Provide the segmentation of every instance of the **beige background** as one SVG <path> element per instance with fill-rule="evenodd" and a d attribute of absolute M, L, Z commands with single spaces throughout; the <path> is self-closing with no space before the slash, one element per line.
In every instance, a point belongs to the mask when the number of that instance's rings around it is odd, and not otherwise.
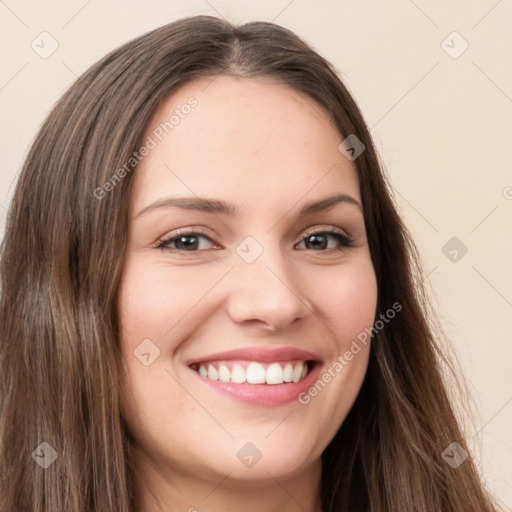
<path fill-rule="evenodd" d="M 439 315 L 456 348 L 477 407 L 477 416 L 467 432 L 489 489 L 501 500 L 505 510 L 512 510 L 512 176 L 512 71 L 511 32 L 512 4 L 510 0 L 455 1 L 397 0 L 376 2 L 282 0 L 261 2 L 213 0 L 181 1 L 124 1 L 76 0 L 65 2 L 0 0 L 0 104 L 2 113 L 0 130 L 0 234 L 3 226 L 12 188 L 28 146 L 45 115 L 75 77 L 110 50 L 133 37 L 185 15 L 217 13 L 231 21 L 272 20 L 294 30 L 337 66 L 363 111 L 390 176 L 399 206 L 424 258 Z M 32 41 L 51 50 L 51 36 L 39 36 L 45 30 L 59 43 L 56 51 L 45 60 L 31 48 Z M 453 247 L 441 250 L 452 237 L 457 237 L 469 251 L 453 263 Z"/>

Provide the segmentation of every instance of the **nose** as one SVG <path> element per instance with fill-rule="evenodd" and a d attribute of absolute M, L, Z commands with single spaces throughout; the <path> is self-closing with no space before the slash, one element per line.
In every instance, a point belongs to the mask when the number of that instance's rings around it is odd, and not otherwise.
<path fill-rule="evenodd" d="M 267 332 L 281 330 L 295 322 L 312 314 L 312 305 L 302 294 L 300 287 L 301 281 L 296 271 L 291 264 L 286 262 L 279 248 L 271 251 L 267 250 L 255 261 L 251 263 L 237 260 L 236 267 L 230 277 L 231 288 L 228 303 L 228 314 L 233 321 L 238 324 L 260 328 Z"/>

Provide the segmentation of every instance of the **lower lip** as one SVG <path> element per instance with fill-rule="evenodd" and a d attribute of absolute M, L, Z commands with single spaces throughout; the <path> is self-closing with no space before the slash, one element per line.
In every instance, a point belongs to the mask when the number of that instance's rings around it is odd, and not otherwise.
<path fill-rule="evenodd" d="M 230 382 L 215 381 L 201 376 L 198 372 L 192 370 L 197 376 L 203 382 L 218 393 L 243 403 L 256 406 L 279 406 L 287 404 L 297 400 L 299 395 L 307 390 L 316 380 L 320 370 L 320 364 L 316 363 L 313 368 L 304 379 L 296 383 L 272 384 L 238 384 Z"/>

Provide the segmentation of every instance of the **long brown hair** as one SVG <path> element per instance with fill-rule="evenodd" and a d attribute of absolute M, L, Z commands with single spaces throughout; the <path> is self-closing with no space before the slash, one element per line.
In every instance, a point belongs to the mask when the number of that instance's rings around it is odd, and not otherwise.
<path fill-rule="evenodd" d="M 416 251 L 394 205 L 363 116 L 332 66 L 292 32 L 271 23 L 255 22 L 236 27 L 225 21 L 205 15 L 178 20 L 133 40 L 106 56 L 78 79 L 52 110 L 29 151 L 12 202 L 1 252 L 0 367 L 0 509 L 6 512 L 37 512 L 132 511 L 134 466 L 130 457 L 130 437 L 120 411 L 120 381 L 123 377 L 120 359 L 117 296 L 127 238 L 128 204 L 134 169 L 126 171 L 107 194 L 95 194 L 137 151 L 148 121 L 160 102 L 185 82 L 221 74 L 249 77 L 272 77 L 311 97 L 329 113 L 343 138 L 354 133 L 367 148 L 356 160 L 370 251 L 378 283 L 378 317 L 398 302 L 403 308 L 398 317 L 373 336 L 368 370 L 359 396 L 345 421 L 323 454 L 322 497 L 324 512 L 489 512 L 497 510 L 486 494 L 470 457 L 455 469 L 441 455 L 453 441 L 468 451 L 450 403 L 440 368 L 444 361 L 428 317 L 429 305 L 422 284 Z M 35 462 L 38 456 L 54 462 L 45 469 Z"/>

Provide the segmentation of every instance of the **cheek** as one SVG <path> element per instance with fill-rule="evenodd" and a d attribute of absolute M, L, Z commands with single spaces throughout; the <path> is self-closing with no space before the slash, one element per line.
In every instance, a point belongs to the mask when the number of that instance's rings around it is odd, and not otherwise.
<path fill-rule="evenodd" d="M 345 419 L 357 397 L 366 373 L 370 346 L 370 338 L 364 330 L 372 328 L 375 317 L 377 301 L 377 285 L 374 271 L 369 256 L 350 261 L 345 265 L 330 269 L 324 267 L 309 281 L 307 296 L 312 299 L 312 305 L 321 323 L 321 331 L 325 337 L 321 341 L 329 350 L 329 358 L 325 361 L 316 379 L 308 390 L 298 396 L 299 412 L 302 416 L 300 429 L 309 432 L 313 445 L 312 452 L 319 456 L 336 433 Z M 282 441 L 290 444 L 291 451 L 293 435 Z"/>
<path fill-rule="evenodd" d="M 164 264 L 140 264 L 136 266 L 128 261 L 124 271 L 124 275 L 119 296 L 119 314 L 123 328 L 124 338 L 123 348 L 133 350 L 142 340 L 149 338 L 159 344 L 166 339 L 166 348 L 173 349 L 167 345 L 170 339 L 177 339 L 187 323 L 183 321 L 208 292 L 219 280 L 225 272 L 224 268 L 213 269 L 207 272 L 190 272 L 190 268 L 185 266 L 178 266 L 170 267 Z"/>
<path fill-rule="evenodd" d="M 346 268 L 333 270 L 333 272 L 323 274 L 321 278 L 315 280 L 315 292 L 311 295 L 319 297 L 316 308 L 327 326 L 335 336 L 338 352 L 343 349 L 362 332 L 367 328 L 372 326 L 375 318 L 377 302 L 377 286 L 375 274 L 370 260 L 351 265 L 347 265 Z"/>

